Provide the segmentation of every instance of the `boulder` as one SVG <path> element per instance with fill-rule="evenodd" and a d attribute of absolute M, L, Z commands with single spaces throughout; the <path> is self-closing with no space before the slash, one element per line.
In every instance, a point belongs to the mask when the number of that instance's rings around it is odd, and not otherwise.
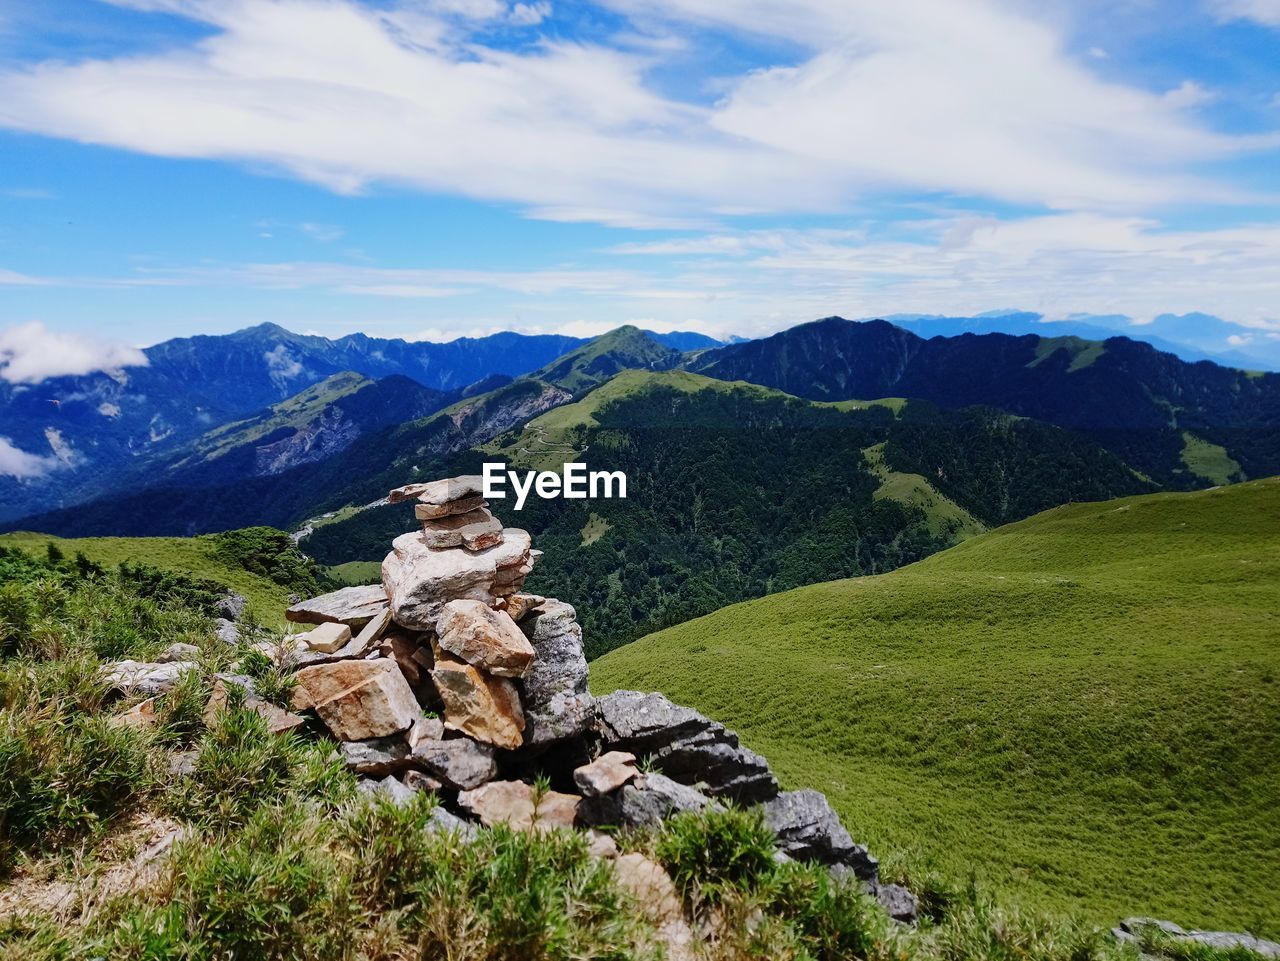
<path fill-rule="evenodd" d="M 649 757 L 655 766 L 671 778 L 685 784 L 700 784 L 708 796 L 729 798 L 740 803 L 760 803 L 778 795 L 778 785 L 764 758 L 740 745 L 736 734 L 692 709 L 674 704 L 662 694 L 619 691 L 596 700 L 597 717 L 596 730 L 606 748 L 626 751 Z"/>
<path fill-rule="evenodd" d="M 519 677 L 525 674 L 534 660 L 536 651 L 508 614 L 475 600 L 459 600 L 446 603 L 435 625 L 438 646 L 459 658 L 491 674 L 506 677 Z"/>
<path fill-rule="evenodd" d="M 420 771 L 409 769 L 402 774 L 403 783 L 408 787 L 414 790 L 432 793 L 442 790 L 445 786 L 443 782 L 436 778 Z"/>
<path fill-rule="evenodd" d="M 341 743 L 339 747 L 341 756 L 347 768 L 355 773 L 380 777 L 401 772 L 410 766 L 410 747 L 403 736 L 394 735 L 389 737 L 358 741 L 349 741 Z"/>
<path fill-rule="evenodd" d="M 389 503 L 393 504 L 415 499 L 425 504 L 438 505 L 446 505 L 467 498 L 483 495 L 483 478 L 479 475 L 462 475 L 455 477 L 406 485 L 390 491 L 387 498 Z"/>
<path fill-rule="evenodd" d="M 313 707 L 337 739 L 344 741 L 361 741 L 395 734 L 408 729 L 422 713 L 409 685 L 394 662 L 386 659 L 372 660 L 350 660 L 310 666 L 298 671 L 293 701 L 295 708 Z"/>
<path fill-rule="evenodd" d="M 589 729 L 594 719 L 595 700 L 587 691 L 588 668 L 583 649 L 582 633 L 573 607 L 559 600 L 545 600 L 519 623 L 519 628 L 529 640 L 535 655 L 532 664 L 519 682 L 525 710 L 526 723 L 525 740 L 528 745 L 541 746 L 581 735 Z M 511 597 L 528 596 L 516 594 Z"/>
<path fill-rule="evenodd" d="M 919 916 L 919 905 L 915 896 L 906 888 L 897 884 L 874 884 L 871 892 L 892 919 L 904 924 L 916 924 Z"/>
<path fill-rule="evenodd" d="M 174 688 L 185 674 L 199 670 L 199 665 L 190 661 L 174 661 L 163 663 L 153 663 L 124 660 L 103 665 L 102 674 L 103 680 L 115 690 L 127 694 L 139 694 L 151 696 L 163 693 Z"/>
<path fill-rule="evenodd" d="M 465 821 L 446 809 L 441 805 L 437 805 L 431 812 L 426 828 L 427 832 L 452 834 L 464 841 L 472 841 L 476 837 L 477 829 L 476 825 Z"/>
<path fill-rule="evenodd" d="M 334 622 L 326 622 L 309 631 L 297 636 L 297 639 L 305 643 L 310 650 L 326 653 L 332 653 L 348 644 L 352 638 L 351 628 L 346 624 Z"/>
<path fill-rule="evenodd" d="M 475 789 L 461 792 L 457 799 L 461 807 L 478 817 L 485 826 L 504 823 L 517 830 L 560 828 L 572 828 L 581 798 L 548 790 L 539 796 L 529 784 L 519 781 L 494 781 Z"/>
<path fill-rule="evenodd" d="M 126 711 L 109 717 L 107 723 L 114 727 L 123 728 L 139 731 L 151 730 L 157 723 L 158 719 L 155 712 L 156 698 L 152 697 L 138 703 Z"/>
<path fill-rule="evenodd" d="M 398 780 L 391 774 L 379 780 L 361 779 L 357 784 L 357 788 L 362 792 L 371 796 L 388 798 L 395 806 L 401 806 L 412 802 L 418 793 Z"/>
<path fill-rule="evenodd" d="M 1172 922 L 1150 918 L 1133 917 L 1123 920 L 1113 933 L 1116 938 L 1124 942 L 1134 942 L 1139 940 L 1146 930 L 1155 929 L 1169 939 L 1187 946 L 1200 945 L 1223 952 L 1238 952 L 1242 949 L 1265 959 L 1280 959 L 1280 943 L 1259 938 L 1247 932 L 1234 932 L 1187 930 Z"/>
<path fill-rule="evenodd" d="M 354 629 L 359 629 L 380 613 L 387 604 L 386 592 L 378 585 L 349 587 L 318 597 L 293 604 L 286 610 L 286 617 L 290 622 L 316 624 L 335 622 L 345 624 Z"/>
<path fill-rule="evenodd" d="M 480 508 L 471 512 L 422 521 L 423 540 L 430 549 L 439 550 L 460 547 L 473 551 L 483 550 L 500 544 L 504 536 L 501 522 L 486 509 Z"/>
<path fill-rule="evenodd" d="M 639 773 L 635 766 L 636 756 L 630 753 L 613 751 L 606 753 L 589 764 L 580 767 L 575 770 L 573 776 L 575 784 L 585 797 L 599 797 L 613 792 L 636 777 Z"/>
<path fill-rule="evenodd" d="M 676 814 L 701 810 L 709 806 L 719 807 L 718 802 L 713 801 L 692 788 L 674 781 L 661 774 L 651 773 L 638 776 L 617 791 L 607 795 L 585 799 L 579 809 L 579 819 L 586 825 L 613 825 L 634 828 L 656 827 L 668 818 Z"/>
<path fill-rule="evenodd" d="M 446 728 L 464 733 L 476 739 L 500 748 L 513 749 L 520 747 L 523 741 L 524 717 L 518 693 L 509 679 L 489 676 L 462 661 L 438 660 L 430 675 L 444 705 L 444 719 Z"/>
<path fill-rule="evenodd" d="M 176 642 L 168 646 L 156 659 L 156 663 L 189 662 L 195 662 L 201 655 L 200 649 L 194 645 L 180 642 Z"/>
<path fill-rule="evenodd" d="M 228 619 L 222 618 L 217 618 L 214 623 L 215 636 L 224 644 L 230 646 L 234 646 L 239 643 L 240 639 L 239 631 L 235 623 Z"/>
<path fill-rule="evenodd" d="M 218 598 L 214 605 L 214 612 L 220 618 L 233 622 L 239 621 L 242 615 L 247 602 L 245 596 L 233 591 L 229 591 Z"/>
<path fill-rule="evenodd" d="M 444 735 L 444 724 L 439 718 L 431 717 L 421 717 L 414 723 L 406 733 L 404 738 L 411 751 L 420 744 L 429 741 L 437 741 L 442 739 Z"/>
<path fill-rule="evenodd" d="M 440 779 L 447 787 L 458 789 L 473 789 L 493 779 L 498 771 L 491 746 L 463 737 L 444 740 L 424 740 L 417 743 L 412 750 L 413 763 Z"/>
<path fill-rule="evenodd" d="M 629 853 L 612 860 L 614 874 L 619 884 L 634 900 L 654 926 L 657 939 L 663 948 L 663 956 L 670 961 L 690 961 L 697 956 L 694 947 L 694 934 L 684 916 L 681 898 L 671 878 L 659 864 L 638 853 Z"/>
<path fill-rule="evenodd" d="M 845 865 L 859 880 L 876 882 L 878 874 L 878 863 L 864 847 L 854 842 L 823 794 L 811 789 L 781 793 L 764 805 L 765 822 L 776 835 L 778 847 L 785 853 L 799 861 L 814 861 L 828 865 Z"/>

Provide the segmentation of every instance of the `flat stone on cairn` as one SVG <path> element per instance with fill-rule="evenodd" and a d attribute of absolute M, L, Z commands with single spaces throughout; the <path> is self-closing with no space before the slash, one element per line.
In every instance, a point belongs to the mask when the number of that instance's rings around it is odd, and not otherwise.
<path fill-rule="evenodd" d="M 471 511 L 436 519 L 428 519 L 423 521 L 423 540 L 429 548 L 437 550 L 460 546 L 472 551 L 478 551 L 501 544 L 504 535 L 501 522 L 482 506 Z"/>

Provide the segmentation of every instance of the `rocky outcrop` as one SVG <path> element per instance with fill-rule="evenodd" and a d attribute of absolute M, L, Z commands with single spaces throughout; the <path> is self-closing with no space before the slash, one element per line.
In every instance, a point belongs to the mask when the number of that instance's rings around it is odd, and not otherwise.
<path fill-rule="evenodd" d="M 756 803 L 769 800 L 778 794 L 778 785 L 764 758 L 740 745 L 737 734 L 691 709 L 674 704 L 661 694 L 619 691 L 597 700 L 597 732 L 605 748 L 632 752 L 648 758 L 663 773 L 682 784 L 699 785 L 710 797 L 725 797 L 741 803 Z"/>
<path fill-rule="evenodd" d="M 286 640 L 284 663 L 295 668 L 294 715 L 282 711 L 274 723 L 293 725 L 312 714 L 335 741 L 340 758 L 361 780 L 361 789 L 401 805 L 427 790 L 441 797 L 431 828 L 469 835 L 477 825 L 505 824 L 517 830 L 581 829 L 594 856 L 613 860 L 619 883 L 650 905 L 671 957 L 686 957 L 693 940 L 670 879 L 661 867 L 637 854 L 621 855 L 607 830 L 653 828 L 672 816 L 727 804 L 762 805 L 762 816 L 777 838 L 778 857 L 813 862 L 863 885 L 897 920 L 913 920 L 916 902 L 904 888 L 878 884 L 876 860 L 850 836 L 822 794 L 809 790 L 782 793 L 765 759 L 741 744 L 734 731 L 659 694 L 623 690 L 598 699 L 590 695 L 582 632 L 572 605 L 520 590 L 539 556 L 525 531 L 503 527 L 483 503 L 480 478 L 470 476 L 399 487 L 387 497 L 392 503 L 413 500 L 421 530 L 398 536 L 383 563 L 381 586 L 346 589 L 290 606 L 288 619 L 316 627 Z M 121 689 L 157 692 L 181 675 L 185 661 L 151 665 L 116 664 L 111 676 Z M 125 723 L 146 725 L 148 711 L 140 707 Z"/>
<path fill-rule="evenodd" d="M 1149 918 L 1127 918 L 1113 931 L 1113 935 L 1123 943 L 1140 943 L 1144 937 L 1153 934 L 1158 938 L 1165 939 L 1174 943 L 1193 947 L 1198 945 L 1224 952 L 1250 952 L 1262 958 L 1280 959 L 1280 943 L 1259 938 L 1247 932 L 1233 932 L 1186 930 L 1173 922 Z"/>

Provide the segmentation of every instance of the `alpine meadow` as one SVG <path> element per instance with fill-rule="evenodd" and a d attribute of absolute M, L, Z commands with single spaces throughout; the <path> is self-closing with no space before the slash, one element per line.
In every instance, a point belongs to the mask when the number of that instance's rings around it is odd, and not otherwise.
<path fill-rule="evenodd" d="M 0 0 L 0 961 L 1280 961 L 1280 9 L 1274 0 L 180 0 Z"/>

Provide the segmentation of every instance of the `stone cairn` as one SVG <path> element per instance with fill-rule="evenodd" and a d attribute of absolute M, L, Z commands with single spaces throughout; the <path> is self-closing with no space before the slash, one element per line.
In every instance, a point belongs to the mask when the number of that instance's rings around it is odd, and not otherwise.
<path fill-rule="evenodd" d="M 574 607 L 562 601 L 521 592 L 540 555 L 526 531 L 503 527 L 483 499 L 480 476 L 464 476 L 401 487 L 389 493 L 390 503 L 413 501 L 422 529 L 398 536 L 382 564 L 382 585 L 344 589 L 290 606 L 286 618 L 312 628 L 291 638 L 283 659 L 297 672 L 292 714 L 249 696 L 247 703 L 266 714 L 273 731 L 323 725 L 364 790 L 402 801 L 423 790 L 439 794 L 434 826 L 470 835 L 478 824 L 506 823 L 517 829 L 571 828 L 586 832 L 592 853 L 617 861 L 619 876 L 649 900 L 672 894 L 662 869 L 635 854 L 621 857 L 605 827 L 649 827 L 674 814 L 724 804 L 761 805 L 781 858 L 820 862 L 837 875 L 858 879 L 901 922 L 915 921 L 916 901 L 902 886 L 879 883 L 877 861 L 852 839 L 823 795 L 811 789 L 782 793 L 764 758 L 741 745 L 735 732 L 659 694 L 621 691 L 596 699 L 587 691 L 588 667 Z M 148 666 L 167 679 L 180 673 L 181 660 L 164 665 L 131 665 L 122 676 L 145 687 Z M 550 780 L 551 790 L 537 791 L 532 783 L 540 776 Z"/>

